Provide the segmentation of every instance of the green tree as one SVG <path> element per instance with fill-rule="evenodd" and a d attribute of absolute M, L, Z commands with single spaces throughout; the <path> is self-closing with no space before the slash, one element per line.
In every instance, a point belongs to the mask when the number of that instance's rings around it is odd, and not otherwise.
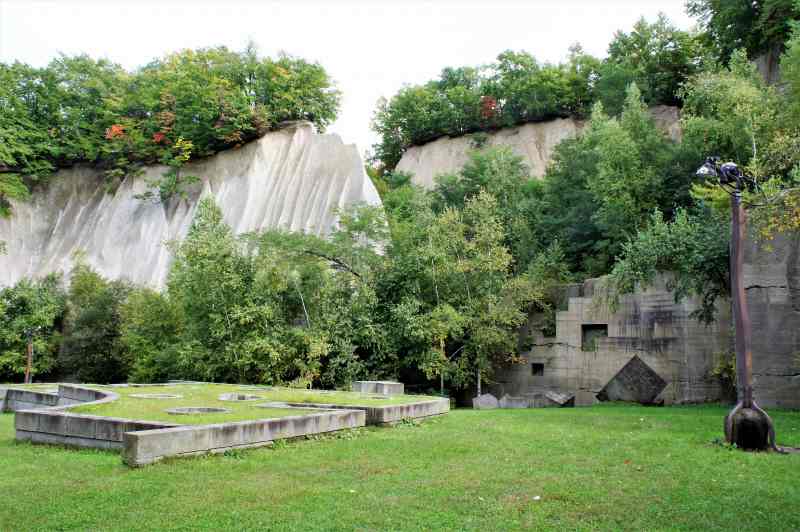
<path fill-rule="evenodd" d="M 0 379 L 18 381 L 25 374 L 27 351 L 27 338 L 30 331 L 33 340 L 34 356 L 32 376 L 40 376 L 50 374 L 56 369 L 56 359 L 60 338 L 60 328 L 64 311 L 65 299 L 60 277 L 52 274 L 38 281 L 23 280 L 13 286 L 0 289 Z"/>
<path fill-rule="evenodd" d="M 694 316 L 706 323 L 714 322 L 717 301 L 730 295 L 729 272 L 729 253 L 730 237 L 728 213 L 704 208 L 692 213 L 681 208 L 672 222 L 667 222 L 659 211 L 654 211 L 650 225 L 624 244 L 622 253 L 608 279 L 608 288 L 612 303 L 616 303 L 621 295 L 632 293 L 635 289 L 652 285 L 658 273 L 665 272 L 669 275 L 668 288 L 673 292 L 676 303 L 689 296 L 698 296 L 702 305 L 695 311 Z"/>
<path fill-rule="evenodd" d="M 61 371 L 81 382 L 104 383 L 125 382 L 129 374 L 131 362 L 129 355 L 119 343 L 121 317 L 120 308 L 132 288 L 124 281 L 108 281 L 86 264 L 79 260 L 71 273 L 63 331 L 63 339 L 59 355 L 59 366 Z"/>
<path fill-rule="evenodd" d="M 663 104 L 670 105 L 680 105 L 679 89 L 689 78 L 702 70 L 706 62 L 705 51 L 697 36 L 678 29 L 661 13 L 652 25 L 642 18 L 637 22 L 629 33 L 618 31 L 608 48 L 608 57 L 601 68 L 596 90 L 607 111 L 613 116 L 619 113 L 624 103 L 625 88 L 634 81 L 641 91 L 644 101 L 649 105 Z"/>
<path fill-rule="evenodd" d="M 747 52 L 748 57 L 753 58 L 775 47 L 781 48 L 789 37 L 791 21 L 800 18 L 800 8 L 795 0 L 760 0 L 746 1 L 710 0 L 688 0 L 687 7 L 689 14 L 698 18 L 704 33 L 703 37 L 706 42 L 715 52 L 718 58 L 726 64 L 736 50 L 744 48 Z"/>

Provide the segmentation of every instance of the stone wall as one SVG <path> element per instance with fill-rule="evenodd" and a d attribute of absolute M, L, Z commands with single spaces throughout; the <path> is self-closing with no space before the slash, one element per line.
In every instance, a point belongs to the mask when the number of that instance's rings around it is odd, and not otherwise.
<path fill-rule="evenodd" d="M 544 337 L 541 332 L 541 316 L 533 315 L 521 335 L 523 343 L 533 344 L 524 354 L 527 363 L 497 368 L 496 381 L 489 389 L 498 397 L 505 395 L 529 398 L 535 402 L 543 402 L 546 392 L 574 394 L 576 406 L 595 403 L 597 394 L 604 390 L 627 365 L 635 361 L 627 370 L 652 372 L 665 382 L 664 390 L 655 390 L 654 402 L 675 403 L 694 403 L 720 400 L 722 392 L 719 382 L 710 375 L 720 356 L 730 345 L 729 327 L 730 321 L 726 306 L 722 306 L 715 324 L 706 326 L 689 316 L 698 307 L 695 301 L 675 302 L 672 294 L 666 288 L 666 278 L 661 278 L 653 288 L 623 298 L 618 308 L 613 311 L 594 298 L 597 280 L 590 280 L 567 288 L 566 307 L 556 313 L 556 337 Z"/>
<path fill-rule="evenodd" d="M 800 232 L 789 235 L 779 235 L 773 242 L 761 243 L 751 241 L 745 249 L 745 286 L 752 323 L 753 380 L 755 399 L 763 406 L 776 406 L 800 408 Z"/>
<path fill-rule="evenodd" d="M 732 353 L 733 342 L 729 301 L 720 301 L 715 324 L 706 326 L 689 316 L 698 306 L 692 299 L 675 304 L 672 293 L 666 289 L 666 278 L 661 278 L 654 287 L 625 297 L 619 308 L 613 311 L 599 304 L 593 297 L 598 280 L 591 280 L 565 289 L 564 308 L 557 312 L 556 337 L 548 338 L 541 335 L 541 316 L 533 315 L 521 334 L 523 341 L 534 345 L 524 352 L 527 363 L 498 368 L 491 390 L 498 398 L 504 395 L 529 398 L 543 404 L 545 392 L 552 391 L 575 395 L 577 405 L 592 404 L 600 392 L 611 390 L 620 398 L 618 373 L 636 357 L 667 384 L 656 399 L 668 403 L 693 403 L 727 399 L 717 379 L 710 375 L 723 353 Z M 744 279 L 752 325 L 753 378 L 755 399 L 764 407 L 800 408 L 800 233 L 779 235 L 772 241 L 759 243 L 753 237 L 746 243 Z"/>

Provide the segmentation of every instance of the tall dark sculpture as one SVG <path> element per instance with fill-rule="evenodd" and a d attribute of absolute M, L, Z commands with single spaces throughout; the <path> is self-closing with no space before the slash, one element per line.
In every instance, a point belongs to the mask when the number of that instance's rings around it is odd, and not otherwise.
<path fill-rule="evenodd" d="M 737 165 L 731 162 L 720 164 L 719 158 L 712 157 L 698 170 L 697 176 L 716 179 L 721 187 L 731 195 L 731 206 L 732 214 L 730 260 L 731 292 L 735 325 L 735 344 L 738 402 L 726 417 L 724 426 L 726 440 L 740 448 L 751 450 L 764 450 L 769 448 L 780 451 L 776 445 L 774 425 L 769 415 L 753 399 L 752 374 L 751 326 L 743 280 L 743 246 L 746 224 L 746 215 L 742 202 L 742 192 L 746 189 L 754 189 L 756 185 L 755 181 L 741 172 Z"/>

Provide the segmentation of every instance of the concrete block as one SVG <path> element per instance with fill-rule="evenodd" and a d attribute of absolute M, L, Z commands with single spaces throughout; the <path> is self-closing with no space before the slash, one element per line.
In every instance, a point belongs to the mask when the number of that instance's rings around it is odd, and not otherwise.
<path fill-rule="evenodd" d="M 530 399 L 526 397 L 510 396 L 506 394 L 500 399 L 498 403 L 500 408 L 507 409 L 521 409 L 534 407 Z"/>
<path fill-rule="evenodd" d="M 351 388 L 353 392 L 370 393 L 386 395 L 400 395 L 404 394 L 404 384 L 402 383 L 390 381 L 353 381 Z"/>
<path fill-rule="evenodd" d="M 96 439 L 96 431 L 97 419 L 93 416 L 75 415 L 65 414 L 66 421 L 64 434 L 70 436 L 85 438 Z"/>

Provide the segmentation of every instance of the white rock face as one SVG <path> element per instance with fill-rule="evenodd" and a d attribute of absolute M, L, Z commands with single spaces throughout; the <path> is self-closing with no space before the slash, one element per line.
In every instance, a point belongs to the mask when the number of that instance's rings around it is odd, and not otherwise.
<path fill-rule="evenodd" d="M 165 167 L 148 167 L 142 177 L 126 179 L 112 195 L 104 191 L 101 172 L 84 166 L 60 171 L 46 191 L 35 194 L 29 202 L 14 204 L 14 213 L 10 219 L 0 219 L 0 241 L 6 241 L 7 254 L 0 256 L 0 285 L 10 285 L 24 277 L 39 276 L 56 271 L 67 272 L 71 269 L 75 252 L 83 252 L 89 264 L 105 277 L 126 279 L 158 288 L 164 285 L 171 258 L 166 242 L 185 237 L 200 198 L 211 195 L 223 211 L 225 220 L 237 234 L 272 227 L 317 234 L 327 234 L 337 221 L 333 209 L 357 202 L 379 205 L 381 200 L 365 171 L 362 159 L 355 145 L 345 145 L 337 135 L 318 135 L 311 124 L 300 122 L 245 145 L 187 165 L 183 172 L 202 178 L 185 200 L 173 200 L 167 205 L 139 200 L 133 196 L 146 190 L 145 179 L 153 179 L 163 174 Z"/>
<path fill-rule="evenodd" d="M 560 118 L 551 121 L 532 123 L 487 133 L 488 138 L 484 146 L 508 146 L 528 164 L 532 177 L 541 178 L 545 173 L 555 148 L 562 140 L 575 136 L 583 129 L 585 122 L 571 118 Z M 435 184 L 435 177 L 441 174 L 458 172 L 469 159 L 468 154 L 475 146 L 474 137 L 467 135 L 459 137 L 443 137 L 426 144 L 409 148 L 403 155 L 395 170 L 413 173 L 412 183 L 431 189 Z M 649 110 L 657 126 L 675 141 L 680 140 L 681 133 L 679 109 L 668 106 L 655 106 Z"/>
<path fill-rule="evenodd" d="M 562 118 L 551 121 L 531 123 L 516 127 L 503 129 L 488 133 L 488 138 L 484 146 L 508 146 L 517 154 L 521 156 L 529 167 L 532 175 L 536 177 L 543 176 L 555 146 L 566 138 L 573 137 L 583 128 L 583 122 L 569 118 Z M 468 152 L 475 148 L 473 137 L 467 135 L 459 137 L 443 137 L 421 146 L 413 146 L 404 153 L 395 170 L 413 173 L 412 182 L 426 188 L 433 188 L 436 176 L 445 173 L 458 172 L 469 159 Z"/>

